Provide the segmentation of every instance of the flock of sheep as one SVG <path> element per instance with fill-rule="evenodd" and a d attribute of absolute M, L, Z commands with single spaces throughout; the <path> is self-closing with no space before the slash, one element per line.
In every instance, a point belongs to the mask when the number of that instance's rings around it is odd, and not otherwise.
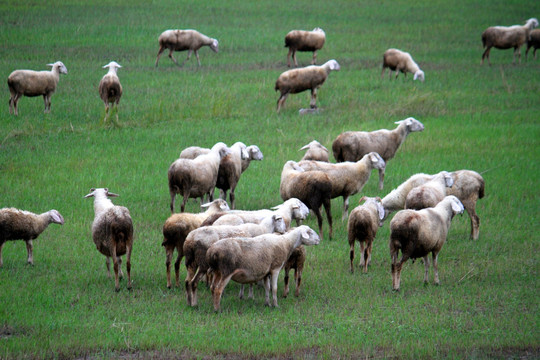
<path fill-rule="evenodd" d="M 453 216 L 466 210 L 471 220 L 471 239 L 478 239 L 480 222 L 475 210 L 477 200 L 484 196 L 484 178 L 475 171 L 463 170 L 433 174 L 414 174 L 384 197 L 362 197 L 363 204 L 356 207 L 348 215 L 349 197 L 361 192 L 373 169 L 379 170 L 379 188 L 382 189 L 387 164 L 411 132 L 421 132 L 425 126 L 413 117 L 397 122 L 394 130 L 362 131 L 349 131 L 338 135 L 331 145 L 336 163 L 330 163 L 328 149 L 315 140 L 300 149 L 307 150 L 300 162 L 289 160 L 283 165 L 279 191 L 284 202 L 274 208 L 248 211 L 235 209 L 235 189 L 243 172 L 248 168 L 250 161 L 264 159 L 261 150 L 255 145 L 217 143 L 210 149 L 192 147 L 185 149 L 169 167 L 168 176 L 171 215 L 163 225 L 163 243 L 166 254 L 167 287 L 172 288 L 171 268 L 174 251 L 178 253 L 174 265 L 176 286 L 180 286 L 180 263 L 184 256 L 187 272 L 185 286 L 188 305 L 197 306 L 197 286 L 205 278 L 211 290 L 215 310 L 219 312 L 222 293 L 230 280 L 249 285 L 252 298 L 252 284 L 264 285 L 267 305 L 277 306 L 277 279 L 281 270 L 285 271 L 284 297 L 289 293 L 289 270 L 295 269 L 296 296 L 298 296 L 306 254 L 305 246 L 318 245 L 323 237 L 323 220 L 320 210 L 324 206 L 329 226 L 329 237 L 332 238 L 331 198 L 343 197 L 342 220 L 347 219 L 348 242 L 350 247 L 350 271 L 354 272 L 355 242 L 360 242 L 361 256 L 360 265 L 366 273 L 371 259 L 372 244 L 378 230 L 393 211 L 397 211 L 390 222 L 390 252 L 393 290 L 399 290 L 402 264 L 409 259 L 423 258 L 425 266 L 424 282 L 428 281 L 429 257 L 431 253 L 435 276 L 435 283 L 439 283 L 437 257 L 444 244 Z M 85 198 L 93 197 L 95 215 L 92 227 L 92 236 L 97 250 L 105 256 L 108 274 L 112 258 L 115 277 L 115 290 L 119 290 L 119 280 L 122 276 L 121 256 L 126 255 L 127 286 L 131 289 L 131 256 L 134 234 L 132 219 L 126 207 L 114 205 L 109 198 L 118 196 L 105 188 L 91 189 Z M 289 48 L 287 63 L 290 68 L 290 56 L 297 65 L 296 51 L 313 51 L 312 66 L 286 71 L 277 78 L 275 89 L 281 92 L 277 105 L 278 113 L 289 94 L 311 89 L 311 108 L 316 109 L 316 92 L 332 70 L 340 70 L 337 61 L 331 60 L 320 66 L 315 66 L 317 50 L 321 49 L 325 41 L 324 30 L 317 28 L 312 31 L 293 30 L 285 37 L 285 46 Z M 2 208 L 0 212 L 0 266 L 2 266 L 2 250 L 7 240 L 25 240 L 29 263 L 33 264 L 32 242 L 52 223 L 63 224 L 65 220 L 57 210 L 51 210 L 39 215 L 12 208 Z M 50 110 L 50 99 L 57 86 L 60 74 L 68 74 L 63 62 L 55 62 L 50 71 L 15 70 L 8 78 L 10 112 L 18 113 L 17 104 L 21 96 L 44 96 L 45 111 Z M 514 55 L 525 42 L 528 49 L 540 47 L 540 30 L 531 30 L 538 25 L 537 19 L 529 19 L 524 26 L 490 27 L 481 36 L 486 49 L 482 57 L 489 59 L 490 48 L 515 48 Z M 167 30 L 160 35 L 156 67 L 163 51 L 169 48 L 169 57 L 176 63 L 172 52 L 188 50 L 187 62 L 194 51 L 200 66 L 198 51 L 204 45 L 218 53 L 218 41 L 193 30 Z M 414 80 L 424 81 L 424 74 L 409 54 L 395 49 L 390 49 L 384 53 L 382 75 L 387 67 L 393 71 L 414 74 Z M 99 85 L 99 92 L 109 116 L 109 103 L 117 106 L 123 91 L 116 72 L 121 66 L 113 61 L 103 67 L 109 69 Z M 200 198 L 204 213 L 185 213 L 185 205 L 189 198 Z M 300 224 L 312 211 L 317 218 L 319 232 Z M 178 193 L 183 197 L 180 213 L 175 213 L 175 198 Z M 214 200 L 215 187 L 220 190 L 220 198 Z M 226 201 L 228 191 L 231 207 Z M 291 227 L 294 220 L 298 227 Z"/>

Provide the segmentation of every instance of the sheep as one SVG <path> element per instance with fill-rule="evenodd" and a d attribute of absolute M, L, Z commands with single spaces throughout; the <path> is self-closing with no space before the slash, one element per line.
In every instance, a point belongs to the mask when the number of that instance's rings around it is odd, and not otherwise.
<path fill-rule="evenodd" d="M 303 147 L 298 151 L 307 150 L 301 160 L 313 160 L 320 161 L 329 162 L 329 150 L 317 141 L 317 140 L 313 140 L 308 144 Z"/>
<path fill-rule="evenodd" d="M 45 108 L 44 113 L 50 112 L 52 94 L 56 91 L 57 85 L 61 74 L 67 74 L 67 69 L 61 61 L 54 62 L 56 63 L 46 65 L 52 67 L 51 71 L 16 70 L 9 75 L 7 80 L 10 93 L 9 108 L 10 114 L 18 115 L 18 102 L 21 96 L 33 97 L 43 95 Z"/>
<path fill-rule="evenodd" d="M 409 118 L 395 122 L 398 126 L 392 130 L 383 129 L 371 132 L 357 131 L 350 131 L 344 132 L 337 136 L 332 145 L 333 155 L 337 162 L 350 161 L 358 161 L 366 154 L 373 151 L 376 152 L 387 162 L 395 156 L 395 153 L 411 132 L 420 132 L 424 130 L 424 125 L 419 121 L 414 118 L 410 117 Z M 384 168 L 379 174 L 379 189 L 383 190 L 384 172 Z"/>
<path fill-rule="evenodd" d="M 209 268 L 206 258 L 206 253 L 209 247 L 216 242 L 221 239 L 233 237 L 253 237 L 264 234 L 276 232 L 282 234 L 286 232 L 286 226 L 283 218 L 279 215 L 271 215 L 262 220 L 260 224 L 255 224 L 249 223 L 235 226 L 231 225 L 213 226 L 209 226 L 201 227 L 190 232 L 185 241 L 183 246 L 183 250 L 187 272 L 185 283 L 188 305 L 192 306 L 196 306 L 197 302 L 197 286 L 200 278 L 206 274 Z"/>
<path fill-rule="evenodd" d="M 216 183 L 216 187 L 220 190 L 220 198 L 226 200 L 228 190 L 230 189 L 229 197 L 230 199 L 231 208 L 235 210 L 235 189 L 242 173 L 242 161 L 248 159 L 249 155 L 246 150 L 247 148 L 245 144 L 241 142 L 237 142 L 230 147 L 231 153 L 222 158 L 220 162 Z"/>
<path fill-rule="evenodd" d="M 526 59 L 527 59 L 528 53 L 531 47 L 535 48 L 534 49 L 533 53 L 535 61 L 536 59 L 536 51 L 540 46 L 540 29 L 536 29 L 531 31 L 529 35 L 529 39 L 527 41 Z"/>
<path fill-rule="evenodd" d="M 439 285 L 438 267 L 437 258 L 440 251 L 446 240 L 452 219 L 456 213 L 463 213 L 464 207 L 457 197 L 450 195 L 434 207 L 420 210 L 413 210 L 409 209 L 400 211 L 395 215 L 390 224 L 391 231 L 390 240 L 390 252 L 392 263 L 391 267 L 393 286 L 393 290 L 399 291 L 402 266 L 409 258 L 415 259 L 420 257 L 424 258 L 425 271 L 424 282 L 428 282 L 429 259 L 427 254 L 432 253 L 435 284 Z M 400 250 L 402 254 L 401 258 L 398 262 L 398 254 Z"/>
<path fill-rule="evenodd" d="M 117 69 L 123 67 L 114 61 L 111 62 L 102 68 L 109 68 L 108 73 L 104 75 L 100 82 L 98 90 L 99 90 L 100 97 L 103 101 L 105 105 L 105 114 L 104 121 L 106 121 L 108 117 L 109 113 L 109 103 L 113 103 L 113 109 L 118 107 L 119 102 L 122 95 L 122 88 L 121 84 L 117 75 Z M 118 113 L 116 110 L 116 121 L 118 121 Z"/>
<path fill-rule="evenodd" d="M 178 255 L 174 264 L 176 285 L 179 286 L 179 277 L 180 263 L 184 255 L 183 246 L 188 234 L 192 231 L 200 227 L 204 221 L 212 215 L 230 210 L 226 201 L 222 199 L 217 199 L 209 203 L 203 204 L 203 208 L 207 208 L 205 212 L 195 214 L 191 213 L 180 213 L 171 215 L 165 222 L 162 229 L 164 239 L 161 245 L 165 248 L 166 256 L 167 289 L 172 287 L 170 271 L 172 258 L 176 248 Z"/>
<path fill-rule="evenodd" d="M 477 172 L 469 170 L 460 170 L 450 173 L 454 181 L 452 188 L 447 189 L 447 195 L 454 195 L 461 201 L 471 220 L 471 228 L 470 239 L 477 240 L 479 236 L 479 230 L 480 220 L 475 210 L 477 200 L 484 197 L 485 187 L 485 182 L 482 176 Z"/>
<path fill-rule="evenodd" d="M 295 285 L 295 296 L 298 298 L 300 289 L 304 265 L 306 258 L 306 251 L 304 246 L 300 246 L 291 253 L 289 258 L 283 267 L 284 275 L 284 286 L 283 297 L 287 298 L 289 291 L 289 273 L 291 269 L 294 269 Z"/>
<path fill-rule="evenodd" d="M 198 51 L 202 46 L 208 46 L 216 53 L 218 53 L 219 47 L 218 40 L 209 37 L 195 30 L 190 29 L 184 30 L 177 30 L 166 30 L 159 36 L 158 41 L 160 45 L 155 65 L 157 68 L 160 56 L 165 49 L 169 49 L 169 56 L 174 63 L 178 65 L 177 61 L 173 56 L 173 51 L 183 51 L 188 50 L 188 56 L 180 66 L 183 66 L 190 58 L 193 51 L 195 53 L 199 68 L 201 65 L 199 58 Z"/>
<path fill-rule="evenodd" d="M 413 81 L 418 79 L 423 83 L 425 79 L 425 75 L 423 71 L 422 71 L 409 53 L 396 49 L 392 48 L 385 51 L 383 55 L 383 62 L 382 69 L 381 78 L 384 78 L 384 73 L 386 68 L 390 68 L 389 74 L 390 78 L 394 70 L 396 80 L 400 72 L 404 73 L 405 78 L 408 72 L 413 73 Z"/>
<path fill-rule="evenodd" d="M 418 210 L 429 207 L 433 207 L 441 201 L 442 201 L 447 194 L 447 188 L 451 188 L 454 182 L 453 178 L 450 173 L 443 171 L 436 175 L 429 181 L 422 185 L 413 188 L 407 195 L 405 202 L 405 209 L 411 209 Z"/>
<path fill-rule="evenodd" d="M 131 277 L 131 257 L 133 242 L 133 225 L 129 210 L 125 207 L 113 204 L 109 197 L 116 197 L 120 195 L 109 192 L 107 188 L 92 188 L 85 198 L 94 197 L 94 205 L 95 217 L 92 226 L 92 237 L 98 251 L 106 256 L 106 263 L 108 275 L 110 276 L 110 257 L 113 261 L 115 276 L 115 290 L 119 292 L 119 276 L 123 277 L 121 266 L 121 260 L 120 256 L 126 255 L 126 267 L 128 279 L 127 289 L 130 290 L 132 286 Z"/>
<path fill-rule="evenodd" d="M 311 31 L 295 30 L 290 31 L 285 37 L 285 47 L 289 48 L 287 56 L 287 63 L 288 67 L 291 67 L 290 58 L 292 56 L 295 66 L 298 67 L 296 56 L 296 51 L 313 52 L 313 55 L 311 65 L 315 65 L 317 55 L 317 51 L 323 47 L 325 40 L 325 33 L 322 29 L 317 27 Z"/>
<path fill-rule="evenodd" d="M 354 266 L 353 268 L 355 240 L 360 243 L 361 258 L 359 266 L 363 268 L 364 273 L 368 273 L 368 266 L 371 260 L 372 245 L 379 227 L 382 226 L 382 221 L 384 217 L 384 210 L 380 197 L 367 197 L 363 196 L 359 202 L 365 201 L 363 205 L 358 206 L 352 210 L 348 220 L 347 228 L 348 236 L 348 240 L 350 248 L 350 272 L 354 273 Z"/>
<path fill-rule="evenodd" d="M 172 213 L 174 213 L 174 202 L 176 194 L 178 193 L 183 195 L 183 201 L 181 207 L 181 212 L 183 212 L 188 198 L 195 198 L 200 197 L 202 202 L 204 195 L 209 194 L 209 201 L 213 201 L 213 194 L 217 179 L 220 161 L 224 157 L 230 153 L 229 149 L 222 141 L 214 145 L 209 153 L 198 157 L 194 159 L 185 159 L 179 158 L 170 165 L 168 172 L 169 189 L 171 198 L 170 208 Z"/>
<path fill-rule="evenodd" d="M 273 306 L 277 308 L 277 282 L 279 273 L 294 249 L 302 245 L 319 245 L 320 239 L 316 232 L 307 226 L 302 225 L 282 235 L 266 234 L 251 238 L 230 238 L 221 240 L 212 245 L 207 251 L 206 258 L 213 276 L 211 289 L 215 311 L 220 311 L 221 296 L 225 287 L 231 279 L 242 284 L 256 282 L 264 280 L 266 295 L 265 305 L 270 306 L 269 293 L 271 289 L 273 298 Z"/>
<path fill-rule="evenodd" d="M 277 112 L 279 112 L 289 94 L 293 94 L 302 92 L 306 90 L 311 90 L 311 95 L 310 108 L 316 108 L 316 104 L 317 90 L 326 80 L 330 72 L 334 70 L 338 71 L 340 70 L 340 66 L 336 60 L 330 60 L 320 66 L 313 65 L 303 68 L 289 70 L 281 74 L 278 78 L 275 85 L 275 90 L 280 92 L 280 96 L 277 102 Z"/>
<path fill-rule="evenodd" d="M 376 169 L 380 170 L 385 168 L 385 162 L 379 154 L 375 152 L 370 152 L 357 162 L 344 162 L 335 164 L 316 161 L 303 161 L 299 162 L 300 167 L 308 171 L 317 170 L 324 171 L 330 178 L 332 185 L 332 192 L 331 199 L 341 196 L 344 198 L 342 220 L 346 220 L 348 213 L 349 197 L 361 191 L 371 175 L 371 170 Z"/>
<path fill-rule="evenodd" d="M 54 223 L 64 225 L 64 218 L 58 211 L 53 209 L 38 215 L 31 212 L 12 208 L 2 208 L 0 211 L 0 267 L 3 267 L 2 253 L 2 249 L 6 242 L 12 240 L 21 240 L 25 241 L 27 250 L 27 260 L 28 264 L 33 265 L 33 241 L 47 228 L 50 223 Z"/>
<path fill-rule="evenodd" d="M 291 198 L 296 198 L 303 202 L 307 207 L 313 211 L 317 218 L 320 238 L 323 239 L 322 222 L 323 220 L 320 211 L 321 206 L 325 206 L 324 207 L 329 225 L 329 238 L 332 239 L 332 224 L 331 205 L 332 183 L 328 175 L 322 171 L 306 171 L 300 167 L 293 161 L 287 161 L 284 165 L 281 173 L 280 190 L 281 198 L 285 201 Z"/>
<path fill-rule="evenodd" d="M 538 20 L 535 18 L 531 18 L 526 21 L 525 25 L 514 25 L 509 27 L 501 26 L 488 27 L 482 34 L 482 43 L 485 50 L 483 54 L 481 64 L 483 64 L 486 57 L 489 65 L 491 65 L 489 57 L 490 51 L 492 47 L 500 49 L 507 49 L 514 48 L 513 60 L 513 64 L 515 64 L 515 58 L 517 53 L 519 57 L 519 63 L 521 63 L 520 47 L 528 41 L 531 30 L 538 26 Z"/>

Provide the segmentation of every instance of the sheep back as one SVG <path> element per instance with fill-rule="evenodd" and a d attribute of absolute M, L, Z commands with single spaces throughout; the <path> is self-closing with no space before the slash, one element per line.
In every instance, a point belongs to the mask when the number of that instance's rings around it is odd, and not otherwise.
<path fill-rule="evenodd" d="M 325 81 L 327 79 L 328 73 L 325 69 L 318 66 L 309 66 L 304 68 L 288 70 L 280 75 L 277 80 L 275 86 L 275 90 L 279 90 L 282 94 L 289 93 L 293 94 L 316 88 L 322 85 Z"/>
<path fill-rule="evenodd" d="M 133 242 L 133 226 L 131 217 L 128 208 L 121 206 L 114 206 L 97 215 L 92 226 L 92 234 L 94 242 L 99 252 L 106 256 L 112 256 L 111 250 L 114 243 L 116 243 L 116 256 L 120 256 L 125 254 L 128 246 Z"/>
<path fill-rule="evenodd" d="M 13 208 L 4 208 L 0 210 L 0 243 L 9 240 L 28 240 L 37 238 L 44 228 L 48 223 L 44 224 L 44 219 L 41 219 L 36 215 L 32 213 Z"/>
<path fill-rule="evenodd" d="M 325 42 L 325 33 L 321 30 L 317 31 L 291 30 L 285 37 L 285 47 L 299 51 L 305 51 L 309 52 L 318 50 L 322 48 Z"/>
<path fill-rule="evenodd" d="M 101 99 L 106 103 L 110 103 L 115 102 L 118 104 L 122 95 L 123 90 L 121 85 L 117 76 L 112 74 L 106 74 L 102 79 L 99 85 L 99 91 Z"/>
<path fill-rule="evenodd" d="M 59 80 L 59 76 L 50 71 L 17 70 L 15 70 L 8 76 L 8 86 L 16 93 L 29 97 L 41 96 L 41 95 L 53 93 L 56 89 Z"/>

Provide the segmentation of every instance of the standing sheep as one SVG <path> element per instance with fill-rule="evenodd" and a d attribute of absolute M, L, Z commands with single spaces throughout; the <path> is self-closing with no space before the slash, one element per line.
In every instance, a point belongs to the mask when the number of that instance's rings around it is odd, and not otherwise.
<path fill-rule="evenodd" d="M 482 34 L 482 40 L 483 46 L 486 50 L 482 54 L 482 66 L 486 57 L 489 65 L 491 65 L 489 57 L 490 51 L 492 47 L 500 49 L 507 49 L 514 48 L 513 62 L 515 65 L 515 58 L 517 53 L 519 57 L 519 63 L 521 63 L 520 47 L 528 41 L 530 32 L 539 24 L 537 18 L 531 18 L 523 25 L 514 25 L 509 27 L 501 26 L 488 27 Z"/>
<path fill-rule="evenodd" d="M 535 48 L 534 49 L 533 53 L 535 61 L 536 59 L 536 51 L 540 46 L 540 29 L 535 29 L 530 32 L 528 41 L 527 42 L 526 58 L 527 60 L 528 53 L 531 47 Z"/>
<path fill-rule="evenodd" d="M 96 189 L 92 188 L 85 198 L 94 197 L 94 205 L 95 217 L 92 226 L 92 234 L 93 240 L 99 252 L 106 256 L 106 264 L 109 277 L 110 275 L 110 259 L 113 259 L 115 278 L 115 287 L 116 291 L 120 291 L 119 282 L 119 277 L 123 277 L 121 266 L 121 260 L 120 256 L 126 254 L 126 267 L 128 279 L 127 289 L 131 289 L 131 261 L 130 261 L 133 243 L 133 226 L 131 217 L 129 211 L 126 207 L 114 205 L 109 198 L 119 196 L 116 194 L 109 192 L 107 188 L 100 188 Z"/>
<path fill-rule="evenodd" d="M 285 102 L 289 94 L 299 93 L 307 90 L 311 90 L 311 96 L 310 107 L 315 110 L 316 104 L 317 90 L 326 80 L 330 72 L 334 70 L 339 71 L 340 67 L 336 60 L 330 60 L 320 66 L 312 65 L 304 68 L 288 70 L 280 75 L 277 80 L 275 86 L 275 90 L 280 92 L 280 97 L 277 102 L 277 111 L 278 113 Z"/>
<path fill-rule="evenodd" d="M 214 52 L 218 53 L 218 40 L 209 37 L 195 30 L 188 29 L 186 30 L 166 30 L 159 36 L 158 41 L 160 46 L 155 65 L 157 67 L 160 56 L 165 49 L 169 49 L 169 56 L 174 63 L 178 65 L 177 61 L 173 56 L 173 51 L 183 51 L 188 50 L 188 55 L 181 66 L 183 66 L 186 61 L 190 59 L 191 53 L 194 52 L 196 56 L 199 68 L 201 65 L 199 58 L 198 51 L 202 46 L 209 46 Z"/>
<path fill-rule="evenodd" d="M 453 186 L 454 182 L 452 175 L 445 171 L 443 171 L 436 175 L 429 181 L 422 185 L 413 188 L 407 195 L 405 202 L 405 208 L 417 210 L 435 206 L 444 199 L 448 192 L 447 188 L 451 188 Z"/>
<path fill-rule="evenodd" d="M 51 102 L 51 96 L 56 90 L 60 74 L 67 74 L 67 69 L 61 61 L 58 61 L 53 64 L 46 64 L 52 67 L 51 71 L 16 70 L 10 74 L 7 81 L 10 93 L 9 107 L 10 115 L 14 109 L 14 114 L 18 116 L 18 109 L 17 105 L 21 96 L 33 97 L 43 95 L 45 108 L 44 113 L 50 112 Z"/>
<path fill-rule="evenodd" d="M 425 78 L 425 74 L 419 67 L 417 63 L 413 60 L 411 55 L 407 52 L 396 49 L 391 48 L 386 51 L 383 55 L 383 61 L 381 77 L 382 79 L 384 77 L 384 73 L 386 68 L 390 68 L 389 74 L 390 78 L 392 74 L 391 71 L 395 71 L 395 78 L 397 79 L 399 72 L 402 72 L 406 78 L 407 72 L 414 73 L 413 80 L 419 80 L 424 83 Z"/>
<path fill-rule="evenodd" d="M 317 140 L 313 140 L 308 144 L 303 147 L 298 151 L 307 150 L 305 154 L 301 160 L 311 160 L 329 162 L 329 150 L 317 141 Z"/>
<path fill-rule="evenodd" d="M 285 38 L 285 47 L 289 48 L 287 56 L 287 63 L 288 67 L 291 67 L 290 58 L 292 56 L 295 66 L 298 67 L 296 56 L 296 51 L 313 52 L 313 55 L 311 64 L 315 66 L 317 54 L 317 51 L 323 47 L 325 40 L 325 33 L 322 29 L 317 27 L 311 31 L 299 30 L 293 30 L 288 33 Z"/>
<path fill-rule="evenodd" d="M 419 121 L 414 118 L 411 117 L 394 123 L 399 125 L 393 130 L 383 129 L 371 132 L 357 131 L 349 131 L 341 133 L 334 141 L 332 145 L 333 155 L 337 162 L 350 161 L 358 161 L 366 154 L 370 152 L 377 152 L 386 163 L 395 156 L 395 153 L 411 132 L 420 132 L 424 130 L 424 125 Z M 384 172 L 384 168 L 379 174 L 379 189 L 383 190 Z"/>
<path fill-rule="evenodd" d="M 99 93 L 101 98 L 105 105 L 105 114 L 104 121 L 108 120 L 109 112 L 109 103 L 112 103 L 113 107 L 113 110 L 116 109 L 116 121 L 118 121 L 118 106 L 120 99 L 122 95 L 122 87 L 120 83 L 119 79 L 117 75 L 117 70 L 123 66 L 113 61 L 108 64 L 102 67 L 105 68 L 109 68 L 108 73 L 104 75 L 100 82 L 99 87 Z"/>
<path fill-rule="evenodd" d="M 435 207 L 418 210 L 404 210 L 400 211 L 395 215 L 390 224 L 391 231 L 390 240 L 390 252 L 392 263 L 391 268 L 392 272 L 393 290 L 399 291 L 401 272 L 403 264 L 410 258 L 414 259 L 423 257 L 425 268 L 424 283 L 428 282 L 429 259 L 427 254 L 432 253 L 433 265 L 435 276 L 435 283 L 439 285 L 438 266 L 437 261 L 438 255 L 446 240 L 452 219 L 457 213 L 462 213 L 464 208 L 461 202 L 455 196 L 449 195 Z M 402 258 L 398 261 L 399 250 L 402 254 Z"/>
<path fill-rule="evenodd" d="M 480 220 L 475 210 L 477 200 L 484 197 L 485 187 L 485 182 L 482 176 L 477 172 L 469 170 L 461 170 L 450 173 L 454 181 L 454 185 L 449 189 L 447 189 L 447 195 L 454 195 L 461 201 L 471 220 L 471 228 L 470 239 L 477 240 L 479 236 L 479 230 Z"/>
<path fill-rule="evenodd" d="M 306 258 L 306 251 L 303 245 L 295 249 L 291 254 L 289 258 L 283 267 L 284 275 L 284 286 L 283 297 L 287 298 L 289 291 L 289 273 L 291 269 L 294 269 L 295 287 L 295 296 L 298 297 L 300 289 L 304 265 Z"/>
<path fill-rule="evenodd" d="M 52 210 L 38 215 L 30 212 L 12 208 L 2 208 L 0 211 L 0 268 L 3 264 L 2 255 L 2 249 L 6 242 L 12 240 L 21 240 L 25 241 L 27 250 L 27 263 L 33 265 L 33 241 L 47 228 L 50 223 L 54 223 L 64 225 L 64 219 L 60 213 L 56 210 Z"/>
<path fill-rule="evenodd" d="M 242 173 L 242 161 L 248 159 L 249 155 L 246 150 L 247 148 L 245 144 L 241 142 L 237 142 L 230 147 L 230 153 L 221 159 L 216 182 L 216 186 L 220 191 L 220 198 L 226 200 L 228 190 L 231 190 L 229 195 L 231 208 L 235 210 L 235 189 Z"/>

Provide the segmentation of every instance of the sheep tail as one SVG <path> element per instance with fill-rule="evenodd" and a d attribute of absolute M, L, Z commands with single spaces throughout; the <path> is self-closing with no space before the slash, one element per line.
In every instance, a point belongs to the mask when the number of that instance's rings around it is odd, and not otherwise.
<path fill-rule="evenodd" d="M 484 197 L 485 193 L 485 181 L 482 179 L 479 191 L 479 197 L 480 199 Z"/>

